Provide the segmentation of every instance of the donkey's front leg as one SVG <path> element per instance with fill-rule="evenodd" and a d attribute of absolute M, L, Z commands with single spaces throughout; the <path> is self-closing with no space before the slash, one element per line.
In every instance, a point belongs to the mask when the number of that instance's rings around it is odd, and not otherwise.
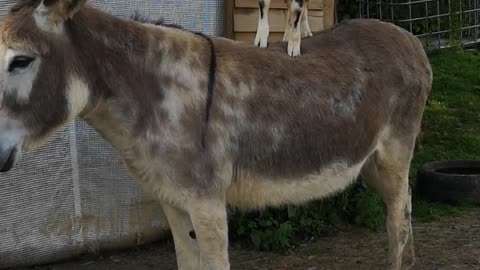
<path fill-rule="evenodd" d="M 177 260 L 178 270 L 194 270 L 199 269 L 200 263 L 200 250 L 199 250 L 190 216 L 186 211 L 169 205 L 165 203 L 162 203 L 162 207 L 173 235 Z"/>
<path fill-rule="evenodd" d="M 304 0 L 294 0 L 290 2 L 289 11 L 289 23 L 287 31 L 288 33 L 287 40 L 288 38 L 288 55 L 292 57 L 296 57 L 301 55 L 300 47 L 301 43 L 301 32 L 300 30 L 302 17 L 304 16 Z"/>
<path fill-rule="evenodd" d="M 271 3 L 271 0 L 259 0 L 259 18 L 256 37 L 255 40 L 255 46 L 258 46 L 262 48 L 266 48 L 268 45 L 269 32 L 269 28 L 268 15 Z"/>
<path fill-rule="evenodd" d="M 230 269 L 228 250 L 228 235 L 227 218 L 225 202 L 219 199 L 214 199 L 207 198 L 203 199 L 197 199 L 192 205 L 190 209 L 190 214 L 194 229 L 195 229 L 197 240 L 200 249 L 201 259 L 201 269 L 206 270 L 226 270 Z"/>

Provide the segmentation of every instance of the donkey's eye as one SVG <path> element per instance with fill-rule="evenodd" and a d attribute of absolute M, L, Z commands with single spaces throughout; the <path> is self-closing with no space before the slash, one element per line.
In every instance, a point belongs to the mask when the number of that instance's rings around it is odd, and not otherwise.
<path fill-rule="evenodd" d="M 34 59 L 33 57 L 25 56 L 17 56 L 15 57 L 14 57 L 9 66 L 8 71 L 11 72 L 15 70 L 16 69 L 23 69 L 29 66 L 30 64 Z"/>

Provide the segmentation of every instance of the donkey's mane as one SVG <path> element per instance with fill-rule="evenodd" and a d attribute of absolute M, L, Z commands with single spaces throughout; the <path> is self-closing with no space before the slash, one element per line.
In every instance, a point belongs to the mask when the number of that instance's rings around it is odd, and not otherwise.
<path fill-rule="evenodd" d="M 141 23 L 172 28 L 175 28 L 181 30 L 188 31 L 181 26 L 176 24 L 169 23 L 165 23 L 165 19 L 163 18 L 153 19 L 153 20 L 143 15 L 136 11 L 130 18 L 132 20 Z M 20 11 L 25 8 L 33 8 L 37 6 L 38 6 L 41 1 L 42 0 L 19 0 L 10 10 L 10 14 L 16 13 Z M 47 1 L 49 0 L 44 0 Z"/>
<path fill-rule="evenodd" d="M 164 18 L 153 19 L 153 20 L 145 16 L 140 14 L 139 12 L 135 12 L 130 18 L 132 20 L 141 23 L 167 27 L 174 28 L 182 30 L 186 30 L 181 26 L 176 24 L 165 23 L 165 22 Z"/>
<path fill-rule="evenodd" d="M 20 0 L 10 9 L 10 13 L 16 13 L 25 8 L 32 8 L 36 6 L 40 3 L 40 0 Z"/>

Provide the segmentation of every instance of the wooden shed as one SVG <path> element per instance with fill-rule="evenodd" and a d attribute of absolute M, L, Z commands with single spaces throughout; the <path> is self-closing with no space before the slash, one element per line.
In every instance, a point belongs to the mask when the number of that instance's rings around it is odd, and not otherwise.
<path fill-rule="evenodd" d="M 258 0 L 226 0 L 225 5 L 225 37 L 236 40 L 253 43 L 256 35 L 259 13 Z M 317 32 L 329 28 L 334 25 L 335 19 L 335 0 L 310 0 L 309 11 L 309 21 L 312 32 Z M 272 0 L 272 3 L 269 15 L 270 31 L 269 42 L 281 41 L 285 30 L 287 18 L 287 5 L 284 0 Z"/>

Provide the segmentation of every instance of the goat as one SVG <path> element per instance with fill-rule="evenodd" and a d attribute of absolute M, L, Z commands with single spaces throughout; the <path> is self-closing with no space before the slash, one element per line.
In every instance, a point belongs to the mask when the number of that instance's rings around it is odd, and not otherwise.
<path fill-rule="evenodd" d="M 312 36 L 308 20 L 308 10 L 309 0 L 285 0 L 288 8 L 287 21 L 283 41 L 288 43 L 287 52 L 289 56 L 296 57 L 301 55 L 301 38 Z M 271 5 L 271 0 L 259 0 L 259 18 L 256 37 L 254 42 L 256 46 L 263 48 L 267 48 L 270 29 L 269 25 L 268 16 Z"/>

